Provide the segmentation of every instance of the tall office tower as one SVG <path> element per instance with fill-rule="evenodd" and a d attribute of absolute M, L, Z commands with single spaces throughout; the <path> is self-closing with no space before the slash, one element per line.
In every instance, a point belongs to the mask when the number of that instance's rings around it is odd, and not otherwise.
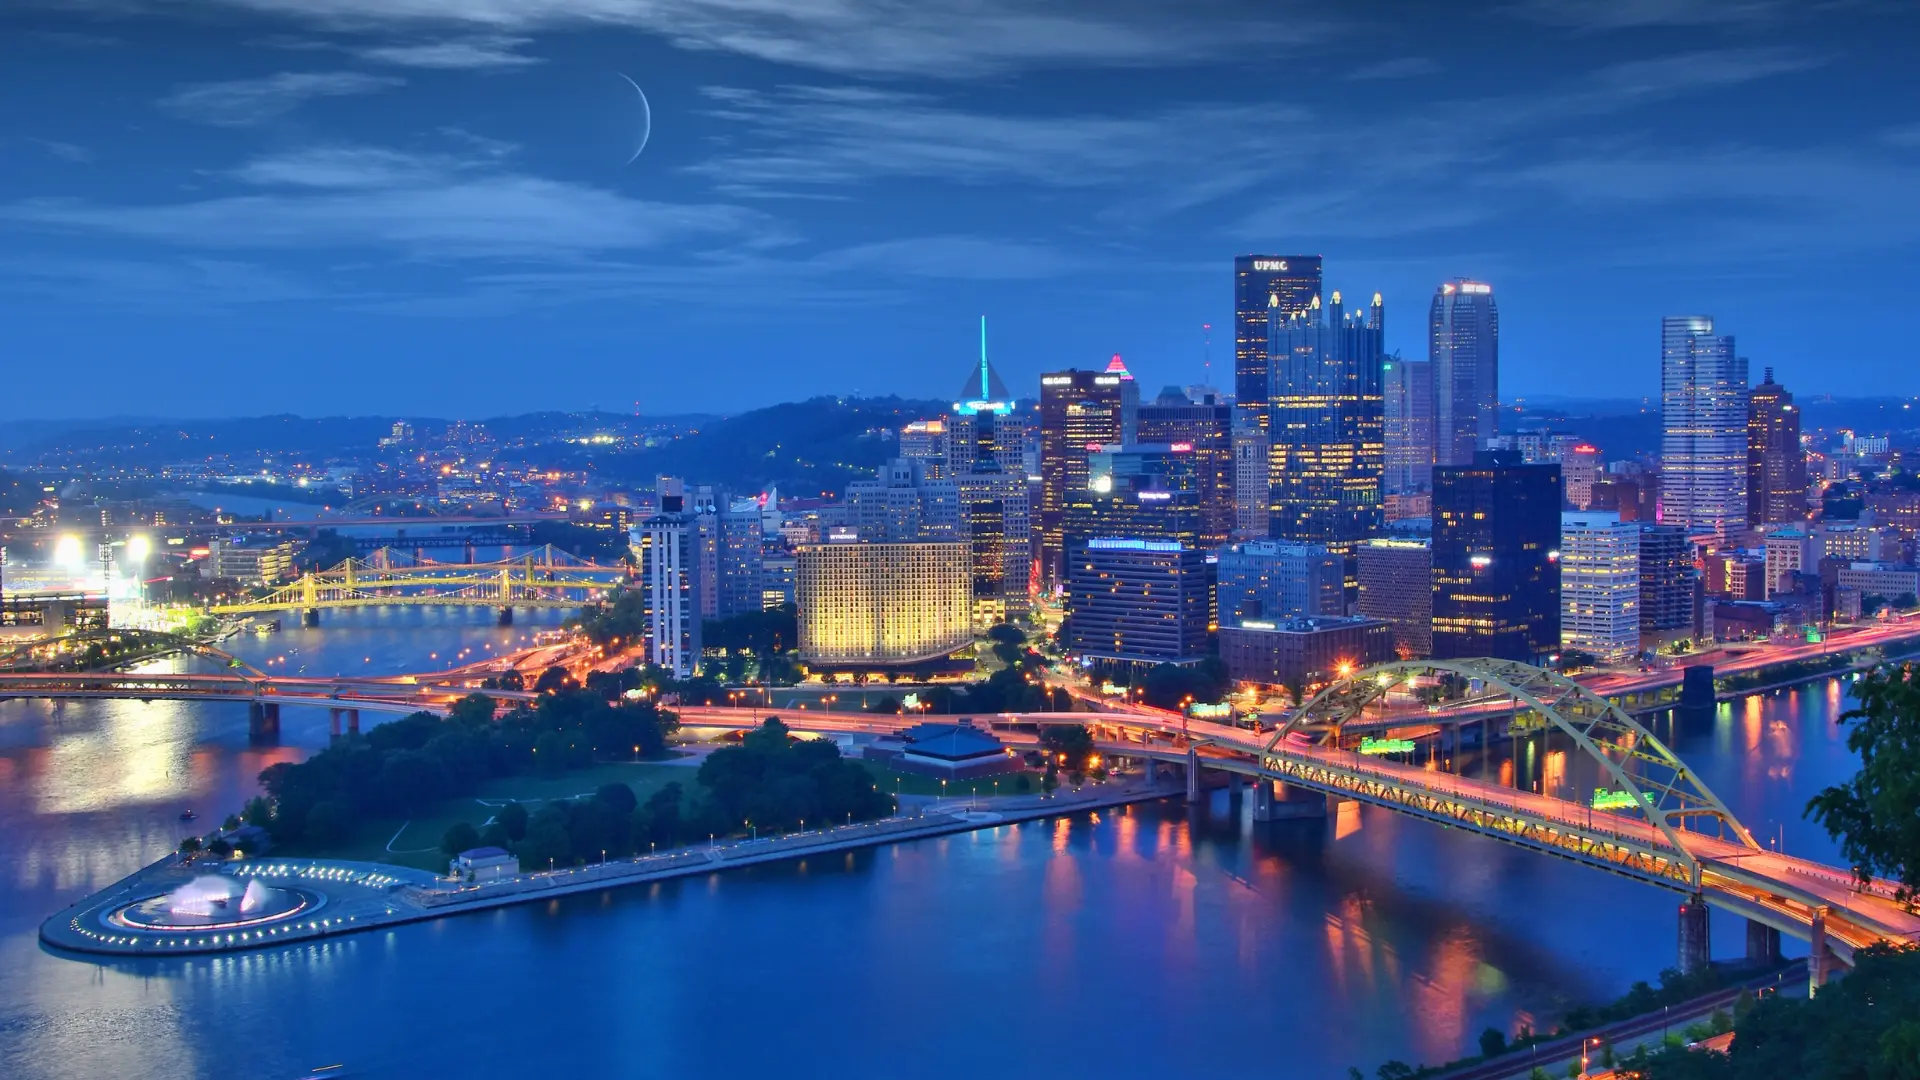
<path fill-rule="evenodd" d="M 1290 620 L 1300 617 L 1345 616 L 1345 559 L 1319 545 L 1258 541 L 1230 545 L 1219 552 L 1217 564 L 1217 621 L 1220 626 L 1236 625 L 1243 620 Z"/>
<path fill-rule="evenodd" d="M 1643 650 L 1650 650 L 1673 641 L 1691 636 L 1694 624 L 1694 597 L 1697 573 L 1693 558 L 1693 547 L 1684 528 L 1674 525 L 1641 521 L 1639 527 L 1640 632 Z"/>
<path fill-rule="evenodd" d="M 1281 256 L 1253 255 L 1237 257 L 1234 264 L 1235 346 L 1235 403 L 1240 427 L 1266 432 L 1270 419 L 1267 408 L 1270 385 L 1268 358 L 1270 308 L 1278 307 L 1282 320 L 1297 311 L 1303 311 L 1322 294 L 1322 257 L 1302 255 Z"/>
<path fill-rule="evenodd" d="M 1270 469 L 1268 437 L 1264 431 L 1248 428 L 1237 428 L 1232 434 L 1234 481 L 1234 537 L 1240 539 L 1261 539 L 1267 537 L 1270 523 Z"/>
<path fill-rule="evenodd" d="M 1210 653 L 1209 619 L 1210 591 L 1205 553 L 1185 542 L 1125 536 L 1101 537 L 1075 544 L 1069 553 L 1067 642 L 1074 653 L 1102 667 L 1151 667 L 1161 663 L 1194 664 Z"/>
<path fill-rule="evenodd" d="M 1404 658 L 1413 659 L 1431 656 L 1433 620 L 1432 554 L 1430 541 L 1422 539 L 1381 539 L 1368 540 L 1357 547 L 1358 611 L 1360 615 L 1389 623 L 1397 653 Z"/>
<path fill-rule="evenodd" d="M 649 662 L 673 673 L 675 678 L 691 678 L 698 670 L 702 646 L 701 631 L 702 618 L 699 528 L 697 515 L 687 510 L 684 484 L 676 478 L 661 477 L 657 485 L 660 509 L 634 529 L 647 622 Z"/>
<path fill-rule="evenodd" d="M 1232 407 L 1211 396 L 1199 401 L 1190 401 L 1178 388 L 1168 387 L 1152 403 L 1142 403 L 1138 408 L 1137 437 L 1142 445 L 1165 445 L 1176 450 L 1187 446 L 1192 457 L 1203 521 L 1200 545 L 1210 548 L 1224 544 L 1233 532 L 1235 521 L 1235 465 L 1233 457 Z"/>
<path fill-rule="evenodd" d="M 1062 531 L 1068 498 L 1087 487 L 1089 449 L 1134 442 L 1135 417 L 1128 403 L 1137 403 L 1137 393 L 1130 376 L 1123 378 L 1121 373 L 1073 369 L 1043 375 L 1040 407 L 1041 429 L 1041 502 L 1038 515 L 1040 572 L 1043 583 L 1049 586 L 1063 582 Z"/>
<path fill-rule="evenodd" d="M 1661 521 L 1721 539 L 1744 526 L 1748 512 L 1748 391 L 1746 359 L 1736 356 L 1733 336 L 1715 336 L 1713 320 L 1705 316 L 1676 316 L 1662 319 L 1662 386 Z"/>
<path fill-rule="evenodd" d="M 896 458 L 880 468 L 875 479 L 849 482 L 845 495 L 845 524 L 852 527 L 862 539 L 878 541 L 955 540 L 963 536 L 958 490 L 953 479 L 927 479 L 922 463 Z"/>
<path fill-rule="evenodd" d="M 1434 473 L 1432 564 L 1433 600 L 1433 656 L 1442 659 L 1485 656 L 1534 663 L 1558 651 L 1560 634 L 1560 578 L 1558 565 L 1562 494 L 1558 465 L 1526 465 L 1511 451 L 1481 451 L 1471 466 L 1436 466 Z"/>
<path fill-rule="evenodd" d="M 1639 525 L 1622 521 L 1617 513 L 1571 512 L 1562 514 L 1560 547 L 1561 639 L 1563 648 L 1583 650 L 1608 663 L 1623 663 L 1640 651 L 1640 613 Z"/>
<path fill-rule="evenodd" d="M 1457 278 L 1440 286 L 1430 306 L 1430 358 L 1434 391 L 1435 465 L 1472 465 L 1475 453 L 1498 433 L 1498 313 L 1491 285 Z"/>
<path fill-rule="evenodd" d="M 831 542 L 801 546 L 797 551 L 796 584 L 799 648 L 802 658 L 817 665 L 899 664 L 945 656 L 971 641 L 971 555 L 966 542 Z"/>
<path fill-rule="evenodd" d="M 1383 362 L 1383 384 L 1385 431 L 1385 493 L 1392 495 L 1407 494 L 1429 490 L 1434 456 L 1434 398 L 1433 365 L 1430 361 L 1407 361 L 1392 357 Z"/>
<path fill-rule="evenodd" d="M 1032 527 L 1030 487 L 1024 475 L 1000 471 L 995 463 L 987 459 L 978 463 L 979 470 L 954 476 L 972 559 L 974 616 L 977 625 L 991 625 L 1028 609 L 1032 561 Z"/>
<path fill-rule="evenodd" d="M 1003 472 L 1024 474 L 1028 469 L 1026 450 L 1031 439 L 1032 417 L 1017 410 L 1013 397 L 988 358 L 985 317 L 980 322 L 980 351 L 978 363 L 969 373 L 953 406 L 953 415 L 945 421 L 945 471 L 951 475 L 973 470 L 977 461 L 987 457 L 995 461 Z"/>
<path fill-rule="evenodd" d="M 1767 367 L 1763 382 L 1751 390 L 1749 404 L 1748 441 L 1748 524 L 1753 527 L 1786 524 L 1803 520 L 1807 515 L 1806 455 L 1800 440 L 1802 419 L 1790 393 L 1774 380 L 1772 367 Z"/>
<path fill-rule="evenodd" d="M 943 418 L 913 421 L 901 429 L 898 435 L 898 456 L 903 459 L 922 462 L 928 479 L 942 479 L 948 470 L 949 446 L 948 422 Z"/>
<path fill-rule="evenodd" d="M 756 498 L 733 499 L 717 515 L 718 533 L 717 556 L 718 566 L 716 615 L 722 618 L 763 609 L 763 561 L 764 539 L 761 522 L 761 508 Z"/>
<path fill-rule="evenodd" d="M 1107 447 L 1089 455 L 1089 482 L 1070 496 L 1062 524 L 1063 550 L 1069 553 L 1093 537 L 1129 537 L 1180 542 L 1200 550 L 1204 522 L 1193 452 L 1166 446 Z"/>
<path fill-rule="evenodd" d="M 709 484 L 684 489 L 684 508 L 693 515 L 696 529 L 696 562 L 699 587 L 700 616 L 704 619 L 718 618 L 720 597 L 720 554 L 721 544 L 719 512 L 726 499 L 725 493 L 719 493 Z"/>
<path fill-rule="evenodd" d="M 1368 313 L 1345 312 L 1337 291 L 1325 309 L 1315 299 L 1306 310 L 1283 317 L 1276 305 L 1270 325 L 1270 536 L 1275 539 L 1321 544 L 1342 555 L 1383 528 L 1384 426 L 1382 326 L 1385 313 L 1378 293 Z"/>

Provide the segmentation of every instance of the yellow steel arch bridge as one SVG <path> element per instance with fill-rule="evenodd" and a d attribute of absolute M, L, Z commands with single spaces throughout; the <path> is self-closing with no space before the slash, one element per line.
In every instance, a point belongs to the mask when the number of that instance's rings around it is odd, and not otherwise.
<path fill-rule="evenodd" d="M 531 552 L 503 560 L 478 563 L 441 562 L 390 547 L 377 549 L 363 558 L 350 558 L 329 569 L 305 573 L 296 581 L 259 597 L 209 608 L 214 614 L 246 614 L 402 605 L 421 606 L 447 605 L 502 608 L 575 608 L 599 598 L 625 581 L 627 567 L 604 565 L 577 558 L 548 544 Z"/>

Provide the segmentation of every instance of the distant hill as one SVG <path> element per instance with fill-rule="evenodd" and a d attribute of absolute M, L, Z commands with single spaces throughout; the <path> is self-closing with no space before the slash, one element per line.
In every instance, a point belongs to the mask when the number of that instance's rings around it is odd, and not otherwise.
<path fill-rule="evenodd" d="M 596 455 L 594 465 L 603 477 L 647 487 L 660 474 L 725 486 L 738 493 L 758 492 L 776 484 L 786 496 L 838 495 L 849 480 L 866 476 L 897 451 L 896 429 L 913 420 L 943 415 L 950 407 L 947 403 L 890 397 L 861 399 L 822 397 L 715 419 L 672 441 L 642 450 Z"/>

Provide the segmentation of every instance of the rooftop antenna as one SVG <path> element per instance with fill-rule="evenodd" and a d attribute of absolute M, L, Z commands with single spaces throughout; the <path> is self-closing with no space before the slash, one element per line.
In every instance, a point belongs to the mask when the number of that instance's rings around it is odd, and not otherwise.
<path fill-rule="evenodd" d="M 980 401 L 987 401 L 991 399 L 989 368 L 987 349 L 987 340 L 986 317 L 983 313 L 980 318 Z"/>
<path fill-rule="evenodd" d="M 1210 368 L 1211 364 L 1211 323 L 1203 323 L 1202 327 L 1203 333 L 1203 385 L 1211 386 Z"/>

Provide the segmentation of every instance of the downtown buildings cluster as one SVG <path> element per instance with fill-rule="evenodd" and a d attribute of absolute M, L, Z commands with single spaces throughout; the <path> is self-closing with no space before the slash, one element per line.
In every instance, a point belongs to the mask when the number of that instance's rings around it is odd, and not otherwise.
<path fill-rule="evenodd" d="M 1124 677 L 1161 664 L 1194 665 L 1218 655 L 1234 681 L 1300 690 L 1372 661 L 1419 656 L 1626 663 L 1678 642 L 1767 634 L 1912 601 L 1911 541 L 1919 501 L 1890 497 L 1887 512 L 1837 516 L 1820 498 L 1833 484 L 1868 479 L 1890 448 L 1864 438 L 1829 457 L 1807 452 L 1794 398 L 1770 376 L 1749 386 L 1746 361 L 1705 316 L 1667 317 L 1660 332 L 1662 444 L 1658 460 L 1612 460 L 1576 432 L 1502 429 L 1500 313 L 1492 285 L 1463 277 L 1439 283 L 1427 307 L 1427 356 L 1405 360 L 1385 348 L 1386 302 L 1378 292 L 1354 305 L 1326 286 L 1320 256 L 1256 255 L 1234 261 L 1234 377 L 1230 395 L 1210 386 L 1169 387 L 1149 396 L 1118 355 L 1102 366 L 1047 371 L 1025 401 L 1009 390 L 982 348 L 949 412 L 903 426 L 893 459 L 838 498 L 780 504 L 802 660 L 819 674 L 905 670 L 931 674 L 994 623 L 1015 618 L 1057 628 L 1066 651 L 1086 667 Z M 664 532 L 636 530 L 645 586 L 662 597 L 691 595 L 680 565 L 697 563 L 699 524 L 663 509 Z M 683 671 L 700 652 L 687 620 L 662 615 L 657 661 Z"/>

